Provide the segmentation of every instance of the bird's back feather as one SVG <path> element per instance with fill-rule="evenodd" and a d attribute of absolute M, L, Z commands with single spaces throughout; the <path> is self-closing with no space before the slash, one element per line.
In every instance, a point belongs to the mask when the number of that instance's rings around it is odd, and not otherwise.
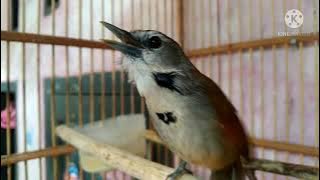
<path fill-rule="evenodd" d="M 248 138 L 247 137 L 246 132 L 242 124 L 235 108 L 227 97 L 217 84 L 209 78 L 199 72 L 195 71 L 194 74 L 200 81 L 202 91 L 205 92 L 201 93 L 206 95 L 212 107 L 216 113 L 217 120 L 222 126 L 222 131 L 225 137 L 230 143 L 234 145 L 237 150 L 239 154 L 245 158 L 248 158 L 249 156 Z"/>

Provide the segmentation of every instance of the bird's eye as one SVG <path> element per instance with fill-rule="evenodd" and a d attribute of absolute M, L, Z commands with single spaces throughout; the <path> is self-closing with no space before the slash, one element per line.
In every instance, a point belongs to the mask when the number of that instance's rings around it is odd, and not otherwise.
<path fill-rule="evenodd" d="M 155 49 L 161 47 L 162 41 L 161 43 L 161 39 L 157 36 L 155 36 L 151 37 L 148 41 L 148 47 Z"/>

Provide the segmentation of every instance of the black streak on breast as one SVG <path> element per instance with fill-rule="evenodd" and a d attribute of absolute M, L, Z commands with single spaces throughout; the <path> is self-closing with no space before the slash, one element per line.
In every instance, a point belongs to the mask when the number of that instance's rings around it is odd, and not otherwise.
<path fill-rule="evenodd" d="M 176 122 L 176 118 L 173 114 L 172 112 L 166 112 L 164 113 L 156 113 L 156 114 L 160 120 L 164 122 L 164 123 L 169 125 L 170 123 L 174 123 Z"/>
<path fill-rule="evenodd" d="M 166 88 L 170 90 L 175 91 L 182 95 L 184 94 L 179 90 L 177 86 L 175 86 L 175 82 L 176 74 L 171 72 L 172 73 L 153 73 L 154 77 L 155 80 L 157 84 L 161 87 Z"/>

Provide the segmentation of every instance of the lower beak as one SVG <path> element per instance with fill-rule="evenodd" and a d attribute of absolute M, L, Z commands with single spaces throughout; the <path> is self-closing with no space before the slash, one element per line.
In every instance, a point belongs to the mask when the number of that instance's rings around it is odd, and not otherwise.
<path fill-rule="evenodd" d="M 115 26 L 106 22 L 101 22 L 104 26 L 110 30 L 113 34 L 119 38 L 122 42 L 119 42 L 111 40 L 103 39 L 104 42 L 114 49 L 119 51 L 129 56 L 135 57 L 139 57 L 141 56 L 143 47 L 140 42 L 135 39 L 130 32 L 126 31 Z"/>

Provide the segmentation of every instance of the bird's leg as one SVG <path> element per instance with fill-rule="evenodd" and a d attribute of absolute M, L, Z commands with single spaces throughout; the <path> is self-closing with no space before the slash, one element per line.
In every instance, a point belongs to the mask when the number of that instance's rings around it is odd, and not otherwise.
<path fill-rule="evenodd" d="M 188 173 L 189 174 L 193 174 L 190 170 L 186 168 L 187 164 L 187 162 L 183 160 L 181 160 L 178 167 L 174 170 L 174 172 L 168 175 L 166 179 L 167 180 L 174 180 L 183 175 L 184 174 Z"/>

